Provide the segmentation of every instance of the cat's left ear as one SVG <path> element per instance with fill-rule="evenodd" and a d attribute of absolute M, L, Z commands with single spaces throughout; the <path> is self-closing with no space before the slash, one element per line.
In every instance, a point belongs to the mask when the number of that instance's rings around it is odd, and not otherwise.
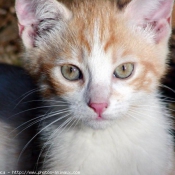
<path fill-rule="evenodd" d="M 130 20 L 132 25 L 136 25 L 140 27 L 144 30 L 145 30 L 149 31 L 153 33 L 155 42 L 157 43 L 161 42 L 164 38 L 168 39 L 171 33 L 171 15 L 173 7 L 174 1 L 175 0 L 132 0 L 125 9 L 125 14 L 129 20 Z"/>
<path fill-rule="evenodd" d="M 53 31 L 56 26 L 58 30 L 61 30 L 64 26 L 63 27 L 64 22 L 70 19 L 71 19 L 72 15 L 68 8 L 61 3 L 55 0 L 16 0 L 15 9 L 16 7 L 16 12 L 18 19 L 19 33 L 23 41 L 24 45 L 27 49 L 32 48 L 37 46 L 37 42 L 39 41 L 43 41 L 47 40 L 48 35 Z"/>

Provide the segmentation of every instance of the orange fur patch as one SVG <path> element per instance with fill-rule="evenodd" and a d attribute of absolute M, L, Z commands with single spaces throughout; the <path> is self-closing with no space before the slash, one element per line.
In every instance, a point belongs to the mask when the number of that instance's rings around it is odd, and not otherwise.
<path fill-rule="evenodd" d="M 65 22 L 67 27 L 66 27 L 62 37 L 60 37 L 59 32 L 49 38 L 48 39 L 48 45 L 43 46 L 42 50 L 36 51 L 38 53 L 29 52 L 28 60 L 30 60 L 30 65 L 28 68 L 31 74 L 35 75 L 36 78 L 41 79 L 43 71 L 47 79 L 44 83 L 48 83 L 55 91 L 47 90 L 46 94 L 56 93 L 58 96 L 67 92 L 74 91 L 71 88 L 64 86 L 62 82 L 56 81 L 49 73 L 59 59 L 67 60 L 67 61 L 76 59 L 80 63 L 90 55 L 94 46 L 94 30 L 98 30 L 99 40 L 103 47 L 105 52 L 112 51 L 113 55 L 112 62 L 113 64 L 123 58 L 116 58 L 115 56 L 121 47 L 124 51 L 123 55 L 135 55 L 136 60 L 144 67 L 144 71 L 136 78 L 130 83 L 130 86 L 134 86 L 135 89 L 141 89 L 146 91 L 150 90 L 151 82 L 158 82 L 164 74 L 165 70 L 165 58 L 166 53 L 161 50 L 165 46 L 156 45 L 149 43 L 139 34 L 133 32 L 128 26 L 128 19 L 123 15 L 123 11 L 119 9 L 124 7 L 130 0 L 123 0 L 119 1 L 111 0 L 93 0 L 89 1 L 83 0 L 74 0 L 73 3 L 67 4 L 73 14 L 73 18 L 69 21 Z M 48 66 L 49 61 L 53 66 Z M 147 76 L 150 72 L 152 76 Z M 85 52 L 88 55 L 84 55 Z M 37 68 L 34 70 L 33 68 Z"/>

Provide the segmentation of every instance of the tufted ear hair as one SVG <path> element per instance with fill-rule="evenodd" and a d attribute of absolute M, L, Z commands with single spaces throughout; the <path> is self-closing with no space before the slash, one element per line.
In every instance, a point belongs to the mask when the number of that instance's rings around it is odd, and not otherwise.
<path fill-rule="evenodd" d="M 132 0 L 125 9 L 125 13 L 127 17 L 130 21 L 132 25 L 134 25 L 133 24 L 138 26 L 145 30 L 146 28 L 151 30 L 147 30 L 152 33 L 154 37 L 154 41 L 157 43 L 161 42 L 163 39 L 168 38 L 169 38 L 171 31 L 171 15 L 173 7 L 174 0 Z"/>
<path fill-rule="evenodd" d="M 62 4 L 58 2 L 55 0 L 16 0 L 16 4 L 15 6 L 18 19 L 19 33 L 22 38 L 24 44 L 26 48 L 31 48 L 36 46 L 36 42 L 39 38 L 41 39 L 46 37 L 53 28 L 57 25 L 61 27 L 62 23 L 60 22 L 62 21 L 70 19 L 72 15 L 70 11 Z"/>

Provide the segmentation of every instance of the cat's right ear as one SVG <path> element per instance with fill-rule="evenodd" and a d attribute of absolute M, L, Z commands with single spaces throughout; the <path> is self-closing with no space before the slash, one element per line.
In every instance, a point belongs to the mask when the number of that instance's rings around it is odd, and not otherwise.
<path fill-rule="evenodd" d="M 174 1 L 175 0 L 132 0 L 127 6 L 125 9 L 125 14 L 129 20 L 132 26 L 140 27 L 139 28 L 144 33 L 148 33 L 147 37 L 148 36 L 153 37 L 155 43 L 159 43 L 165 39 L 169 38 L 171 31 L 171 15 L 173 7 Z"/>
<path fill-rule="evenodd" d="M 62 21 L 68 20 L 72 17 L 72 13 L 62 4 L 58 2 L 55 0 L 16 0 L 16 4 L 15 6 L 18 19 L 19 33 L 23 41 L 25 47 L 28 48 L 32 48 L 36 46 L 36 41 L 42 39 L 46 39 L 46 37 L 52 30 L 55 26 L 57 26 L 61 28 Z"/>

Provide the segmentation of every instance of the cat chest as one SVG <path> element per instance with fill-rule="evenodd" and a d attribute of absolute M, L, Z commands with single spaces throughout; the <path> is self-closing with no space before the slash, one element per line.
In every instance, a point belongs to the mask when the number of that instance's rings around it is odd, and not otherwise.
<path fill-rule="evenodd" d="M 130 139 L 129 137 L 122 135 L 118 135 L 109 132 L 105 133 L 93 133 L 89 134 L 83 133 L 76 133 L 72 134 L 72 133 L 66 133 L 61 139 L 59 136 L 59 139 L 54 141 L 56 143 L 53 149 L 52 148 L 55 162 L 54 169 L 58 171 L 58 170 L 71 171 L 80 171 L 84 175 L 95 175 L 99 174 L 104 175 L 108 174 L 111 175 L 153 175 L 157 174 L 161 175 L 163 171 L 160 172 L 161 167 L 167 166 L 168 159 L 166 153 L 161 155 L 159 153 L 160 150 L 154 151 L 154 143 L 152 143 L 152 146 L 148 146 L 148 141 L 142 142 L 137 139 L 133 140 L 131 135 Z M 157 157 L 161 157 L 165 159 L 163 160 L 157 159 Z"/>

